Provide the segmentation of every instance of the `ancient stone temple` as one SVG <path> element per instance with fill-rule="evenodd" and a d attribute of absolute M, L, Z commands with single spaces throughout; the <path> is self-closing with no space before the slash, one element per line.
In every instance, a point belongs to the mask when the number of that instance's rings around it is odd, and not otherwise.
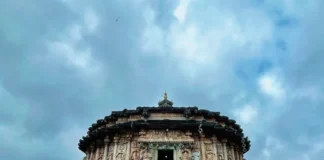
<path fill-rule="evenodd" d="M 137 107 L 136 110 L 130 110 L 114 111 L 111 115 L 99 120 L 90 127 L 87 135 L 80 140 L 79 149 L 86 154 L 85 160 L 243 160 L 243 154 L 249 150 L 250 146 L 250 142 L 247 137 L 244 137 L 243 131 L 237 123 L 233 120 L 216 112 L 200 109 L 196 107 L 174 107 L 172 102 L 168 100 L 165 92 L 164 100 L 160 101 L 157 107 Z"/>

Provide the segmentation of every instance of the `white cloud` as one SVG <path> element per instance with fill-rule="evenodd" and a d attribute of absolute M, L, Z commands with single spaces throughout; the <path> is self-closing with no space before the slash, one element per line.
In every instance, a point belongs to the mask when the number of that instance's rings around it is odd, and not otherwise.
<path fill-rule="evenodd" d="M 259 79 L 258 83 L 260 91 L 265 94 L 272 97 L 273 98 L 277 100 L 281 100 L 285 98 L 286 96 L 286 92 L 284 88 L 280 79 L 277 74 L 273 73 L 267 73 L 263 75 L 262 75 Z"/>
<path fill-rule="evenodd" d="M 281 150 L 285 147 L 284 146 L 283 142 L 276 138 L 271 136 L 268 136 L 266 139 L 266 147 L 270 147 L 275 150 Z"/>
<path fill-rule="evenodd" d="M 79 141 L 80 137 L 84 136 L 85 128 L 81 128 L 74 126 L 63 132 L 58 135 L 58 139 L 64 148 L 70 149 L 71 153 L 75 157 L 79 157 L 76 159 L 82 159 L 83 154 L 80 154 L 80 152 L 77 147 L 76 147 Z"/>
<path fill-rule="evenodd" d="M 264 148 L 262 150 L 262 154 L 261 152 L 262 159 L 267 160 L 273 159 L 271 158 L 273 157 L 277 157 L 275 156 L 281 154 L 284 149 L 285 149 L 285 145 L 283 141 L 279 140 L 280 139 L 271 136 L 267 136 L 265 140 L 266 143 Z"/>
<path fill-rule="evenodd" d="M 237 13 L 233 13 L 231 3 L 227 3 L 220 5 L 211 5 L 214 7 L 208 7 L 204 8 L 200 7 L 187 7 L 191 5 L 198 5 L 193 3 L 200 3 L 200 1 L 183 0 L 179 2 L 179 6 L 174 11 L 174 16 L 179 20 L 174 22 L 167 28 L 162 28 L 155 23 L 154 11 L 145 12 L 147 25 L 142 35 L 142 48 L 143 52 L 153 53 L 158 56 L 167 56 L 166 59 L 175 59 L 179 68 L 185 76 L 196 78 L 200 74 L 208 72 L 214 74 L 222 74 L 225 72 L 233 72 L 235 62 L 239 61 L 243 58 L 258 56 L 264 43 L 272 38 L 273 25 L 269 17 L 264 14 L 263 11 L 249 8 L 237 11 Z M 186 25 L 182 25 L 185 21 Z"/>
<path fill-rule="evenodd" d="M 173 15 L 177 18 L 180 23 L 183 23 L 185 21 L 187 12 L 187 8 L 189 4 L 189 0 L 180 0 L 179 3 L 179 4 L 175 10 L 174 9 Z"/>
<path fill-rule="evenodd" d="M 240 108 L 233 111 L 233 115 L 238 118 L 239 122 L 245 124 L 251 124 L 258 116 L 258 114 L 257 107 L 251 104 L 245 104 L 244 106 Z"/>
<path fill-rule="evenodd" d="M 271 156 L 271 154 L 269 150 L 267 149 L 263 149 L 262 153 L 264 157 L 264 160 L 269 160 Z"/>
<path fill-rule="evenodd" d="M 96 30 L 99 25 L 99 19 L 96 13 L 91 9 L 86 9 L 86 11 L 84 13 L 84 19 L 85 27 L 86 27 L 88 31 L 92 33 L 96 31 Z"/>
<path fill-rule="evenodd" d="M 292 94 L 292 98 L 298 99 L 305 98 L 309 100 L 317 102 L 320 101 L 324 100 L 324 96 L 323 92 L 324 93 L 320 88 L 319 86 L 309 86 L 305 87 L 299 88 L 294 91 L 294 94 Z"/>
<path fill-rule="evenodd" d="M 319 157 L 323 153 L 324 149 L 324 136 L 323 134 L 319 136 L 302 135 L 298 137 L 297 142 L 301 145 L 308 148 L 308 149 L 301 153 L 303 160 L 316 159 L 318 159 L 315 157 Z"/>
<path fill-rule="evenodd" d="M 70 27 L 67 35 L 70 36 L 65 38 L 69 38 L 73 44 L 74 43 L 75 43 L 81 40 L 82 40 L 82 27 L 79 25 L 74 25 Z"/>
<path fill-rule="evenodd" d="M 98 63 L 92 58 L 91 54 L 90 49 L 78 49 L 74 46 L 73 45 L 63 41 L 60 41 L 56 42 L 49 42 L 48 44 L 48 48 L 51 53 L 56 55 L 65 59 L 67 63 L 73 66 L 77 69 L 83 73 L 87 75 L 92 75 L 99 74 L 100 70 L 100 67 Z"/>
<path fill-rule="evenodd" d="M 66 65 L 73 67 L 77 73 L 81 75 L 83 81 L 86 81 L 93 86 L 100 88 L 104 83 L 105 78 L 103 72 L 103 67 L 101 62 L 93 56 L 91 46 L 83 42 L 83 36 L 90 32 L 94 33 L 98 23 L 93 12 L 89 11 L 88 13 L 85 13 L 85 17 L 88 17 L 85 24 L 79 23 L 75 23 L 67 27 L 67 29 L 58 35 L 58 40 L 51 40 L 46 42 L 46 46 L 49 53 L 50 58 L 48 60 L 56 59 Z M 97 83 L 93 83 L 94 78 Z M 80 44 L 83 43 L 81 48 Z"/>
<path fill-rule="evenodd" d="M 83 18 L 82 21 L 78 21 L 67 27 L 67 29 L 58 35 L 58 40 L 52 41 L 47 41 L 46 44 L 48 50 L 51 55 L 55 57 L 60 58 L 68 64 L 72 66 L 81 73 L 88 78 L 97 77 L 101 74 L 102 70 L 102 64 L 96 59 L 92 55 L 91 48 L 88 44 L 83 44 L 81 48 L 79 45 L 83 40 L 83 36 L 86 34 L 90 34 L 90 35 L 95 33 L 100 23 L 100 20 L 98 16 L 90 6 L 85 7 L 81 5 L 85 3 L 83 1 L 65 0 L 61 0 L 62 3 L 66 5 L 72 10 Z"/>
<path fill-rule="evenodd" d="M 245 96 L 246 98 L 246 93 L 242 92 L 240 93 L 236 96 L 234 97 L 233 102 L 234 105 L 239 102 L 244 100 Z"/>
<path fill-rule="evenodd" d="M 141 38 L 141 47 L 145 54 L 146 53 L 152 53 L 160 55 L 164 55 L 165 54 L 164 43 L 164 33 L 161 28 L 158 27 L 154 22 L 156 17 L 154 11 L 150 8 L 149 8 L 145 10 L 144 14 L 144 18 L 147 24 L 146 28 L 144 30 L 143 34 Z"/>

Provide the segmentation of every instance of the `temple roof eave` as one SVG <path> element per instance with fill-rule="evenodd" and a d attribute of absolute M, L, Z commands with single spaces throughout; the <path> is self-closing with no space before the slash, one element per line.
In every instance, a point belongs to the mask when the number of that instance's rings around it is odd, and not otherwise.
<path fill-rule="evenodd" d="M 100 138 L 105 137 L 105 136 L 110 134 L 112 135 L 121 131 L 121 130 L 130 129 L 135 131 L 142 128 L 151 129 L 163 129 L 167 128 L 163 125 L 174 124 L 176 125 L 169 125 L 168 129 L 178 128 L 182 125 L 182 129 L 197 129 L 200 124 L 201 124 L 202 129 L 206 131 L 207 132 L 212 132 L 221 136 L 230 138 L 234 141 L 240 142 L 243 137 L 244 139 L 244 135 L 245 134 L 236 132 L 232 129 L 228 128 L 222 126 L 211 122 L 207 122 L 201 123 L 197 121 L 181 121 L 183 122 L 171 120 L 168 121 L 164 120 L 158 121 L 154 120 L 156 121 L 146 121 L 128 122 L 114 125 L 108 128 L 102 128 L 90 133 L 87 137 L 82 137 L 84 138 L 80 140 L 79 146 L 80 150 L 85 151 L 94 140 Z M 250 146 L 250 142 L 247 138 L 245 142 L 247 147 L 247 151 L 249 150 Z"/>
<path fill-rule="evenodd" d="M 215 118 L 216 121 L 223 122 L 228 125 L 232 125 L 232 127 L 240 132 L 244 131 L 240 128 L 240 125 L 236 124 L 236 121 L 228 118 L 229 117 L 220 115 L 220 112 L 214 112 L 207 110 L 201 109 L 199 110 L 197 106 L 191 107 L 147 107 L 143 106 L 145 107 L 137 107 L 136 110 L 129 110 L 125 109 L 122 111 L 113 111 L 111 115 L 110 116 L 106 116 L 104 119 L 100 119 L 90 127 L 89 126 L 89 131 L 95 130 L 96 129 L 102 125 L 106 124 L 110 122 L 115 122 L 119 118 L 128 118 L 133 115 L 138 115 L 147 116 L 144 118 L 148 118 L 150 115 L 150 113 L 183 113 L 187 118 L 189 117 L 198 116 L 202 116 L 205 118 Z M 147 111 L 147 115 L 143 115 L 145 111 L 146 113 Z"/>

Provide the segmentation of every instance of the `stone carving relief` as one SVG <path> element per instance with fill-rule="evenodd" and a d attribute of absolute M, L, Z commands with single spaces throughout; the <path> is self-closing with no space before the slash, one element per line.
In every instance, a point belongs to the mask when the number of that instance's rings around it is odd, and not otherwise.
<path fill-rule="evenodd" d="M 234 159 L 237 160 L 238 160 L 238 155 L 237 148 L 235 148 L 234 153 Z"/>
<path fill-rule="evenodd" d="M 131 160 L 139 160 L 140 156 L 137 150 L 136 150 L 132 152 L 131 156 Z"/>
<path fill-rule="evenodd" d="M 209 151 L 209 152 L 206 153 L 206 160 L 214 160 L 215 154 L 215 153 Z"/>
<path fill-rule="evenodd" d="M 142 149 L 144 150 L 141 150 L 140 156 L 140 160 L 152 160 L 152 154 L 151 150 L 147 149 Z"/>
<path fill-rule="evenodd" d="M 195 142 L 193 142 L 192 151 L 198 152 L 200 149 L 200 145 L 198 140 L 195 140 Z"/>
<path fill-rule="evenodd" d="M 215 156 L 213 144 L 211 143 L 204 143 L 206 154 L 205 153 L 206 159 L 207 160 L 213 160 Z"/>
<path fill-rule="evenodd" d="M 108 152 L 107 157 L 108 155 L 108 160 L 113 160 L 114 154 L 114 143 L 111 143 L 108 148 Z"/>
<path fill-rule="evenodd" d="M 183 151 L 182 149 L 180 160 L 190 160 L 190 151 L 188 149 L 184 149 Z"/>
<path fill-rule="evenodd" d="M 131 147 L 134 148 L 134 149 L 139 147 L 139 143 L 137 141 L 133 141 L 131 144 Z"/>
<path fill-rule="evenodd" d="M 126 160 L 126 154 L 122 152 L 119 152 L 116 156 L 116 160 Z"/>
<path fill-rule="evenodd" d="M 147 134 L 143 134 L 139 137 L 138 141 L 147 142 L 170 142 L 193 142 L 194 140 L 190 136 L 186 136 L 184 132 L 180 131 L 170 130 L 149 130 L 145 133 Z"/>
<path fill-rule="evenodd" d="M 191 155 L 191 160 L 201 160 L 201 157 L 200 152 L 193 152 Z"/>
<path fill-rule="evenodd" d="M 103 160 L 104 154 L 104 148 L 100 148 L 99 151 L 99 155 L 98 160 Z"/>
<path fill-rule="evenodd" d="M 126 159 L 127 145 L 129 143 L 125 142 L 121 142 L 118 144 L 117 151 L 116 160 L 124 160 Z"/>
<path fill-rule="evenodd" d="M 118 151 L 121 152 L 126 152 L 127 146 L 127 142 L 123 142 L 119 143 L 118 147 Z"/>
<path fill-rule="evenodd" d="M 223 160 L 224 155 L 223 154 L 223 148 L 222 144 L 218 142 L 217 144 L 216 142 L 217 149 L 217 153 L 218 155 L 217 156 L 218 160 Z"/>
<path fill-rule="evenodd" d="M 222 155 L 219 154 L 217 158 L 219 158 L 216 160 L 224 160 Z"/>
<path fill-rule="evenodd" d="M 135 141 L 132 141 L 131 144 L 131 160 L 139 160 L 140 157 L 139 150 L 140 145 L 139 142 Z"/>
<path fill-rule="evenodd" d="M 205 150 L 208 151 L 213 151 L 213 144 L 211 143 L 205 143 Z"/>
<path fill-rule="evenodd" d="M 228 160 L 233 160 L 232 151 L 231 147 L 229 146 L 227 146 L 227 154 Z"/>

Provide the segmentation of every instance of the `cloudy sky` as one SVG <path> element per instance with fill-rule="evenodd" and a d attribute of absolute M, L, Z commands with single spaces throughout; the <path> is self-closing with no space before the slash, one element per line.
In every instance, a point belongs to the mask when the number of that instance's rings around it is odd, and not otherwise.
<path fill-rule="evenodd" d="M 166 90 L 176 106 L 192 106 L 217 111 L 237 120 L 252 141 L 251 150 L 244 156 L 249 160 L 324 160 L 324 154 L 324 108 L 324 66 L 322 61 L 324 57 L 324 9 L 324 0 L 175 0 L 32 0 L 28 1 L 10 0 L 0 0 L 0 159 L 23 160 L 81 160 L 85 155 L 77 149 L 78 140 L 85 135 L 88 127 L 98 119 L 110 114 L 112 110 L 132 109 L 138 106 L 156 106 Z"/>

